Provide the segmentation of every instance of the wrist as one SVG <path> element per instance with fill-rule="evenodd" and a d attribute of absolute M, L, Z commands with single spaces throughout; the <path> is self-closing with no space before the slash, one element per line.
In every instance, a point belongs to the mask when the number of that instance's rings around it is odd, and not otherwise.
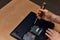
<path fill-rule="evenodd" d="M 57 19 L 57 15 L 53 14 L 52 16 L 51 14 L 51 19 L 52 21 L 56 21 Z"/>

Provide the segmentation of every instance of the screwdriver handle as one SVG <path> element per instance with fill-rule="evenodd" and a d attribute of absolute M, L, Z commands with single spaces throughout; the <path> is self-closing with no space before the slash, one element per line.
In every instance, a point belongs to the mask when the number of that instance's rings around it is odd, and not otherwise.
<path fill-rule="evenodd" d="M 45 9 L 46 5 L 46 2 L 43 2 L 43 6 L 42 4 L 41 9 Z M 44 12 L 40 11 L 42 12 L 38 14 L 40 15 L 38 16 L 43 17 L 45 15 Z"/>
<path fill-rule="evenodd" d="M 45 2 L 44 1 L 41 7 L 43 9 L 45 9 L 47 3 Z"/>

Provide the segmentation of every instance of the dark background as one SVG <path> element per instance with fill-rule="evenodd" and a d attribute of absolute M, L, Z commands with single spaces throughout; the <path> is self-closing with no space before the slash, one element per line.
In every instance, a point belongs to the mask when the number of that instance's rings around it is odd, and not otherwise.
<path fill-rule="evenodd" d="M 0 10 L 2 8 L 12 0 L 0 0 Z"/>
<path fill-rule="evenodd" d="M 60 15 L 60 0 L 29 0 L 41 6 L 44 1 L 47 2 L 46 9 L 47 9 L 58 15 Z"/>

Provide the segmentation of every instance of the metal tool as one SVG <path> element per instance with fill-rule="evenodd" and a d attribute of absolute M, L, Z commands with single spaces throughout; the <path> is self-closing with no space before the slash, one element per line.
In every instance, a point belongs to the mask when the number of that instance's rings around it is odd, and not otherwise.
<path fill-rule="evenodd" d="M 43 2 L 42 7 L 41 5 L 41 9 L 45 9 L 46 5 L 46 2 Z M 37 22 L 38 18 L 37 17 L 34 23 L 35 24 Z M 41 12 L 40 16 L 41 14 L 41 18 L 43 16 L 43 12 Z"/>

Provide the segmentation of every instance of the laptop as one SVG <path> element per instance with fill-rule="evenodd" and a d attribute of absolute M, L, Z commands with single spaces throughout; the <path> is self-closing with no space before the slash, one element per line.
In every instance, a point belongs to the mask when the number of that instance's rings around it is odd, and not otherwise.
<path fill-rule="evenodd" d="M 10 34 L 12 37 L 16 38 L 17 40 L 27 40 L 28 39 L 29 40 L 27 36 L 24 37 L 25 34 L 30 33 L 33 34 L 35 36 L 35 39 L 34 40 L 47 40 L 48 37 L 45 34 L 46 31 L 49 28 L 53 29 L 55 25 L 54 25 L 55 24 L 49 21 L 47 21 L 43 19 L 40 19 L 40 20 L 37 18 L 36 14 L 33 12 L 30 12 L 19 25 Z M 25 38 L 25 39 L 24 39 Z M 27 38 L 27 39 L 26 38 Z"/>

